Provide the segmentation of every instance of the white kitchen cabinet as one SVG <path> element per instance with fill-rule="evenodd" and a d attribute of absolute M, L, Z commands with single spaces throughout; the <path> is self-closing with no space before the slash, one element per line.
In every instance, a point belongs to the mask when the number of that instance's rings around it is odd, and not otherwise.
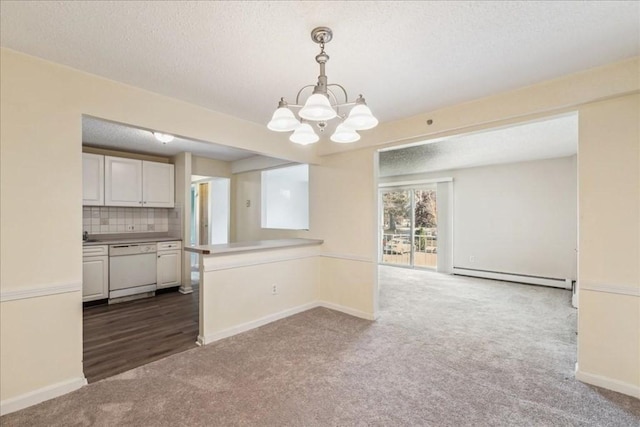
<path fill-rule="evenodd" d="M 105 205 L 110 206 L 153 207 L 174 208 L 174 165 L 117 157 L 105 156 Z"/>
<path fill-rule="evenodd" d="M 83 164 L 83 206 L 104 206 L 104 156 L 95 154 L 84 153 L 82 154 Z"/>
<path fill-rule="evenodd" d="M 98 246 L 89 246 L 83 247 L 83 282 L 82 286 L 83 292 L 83 301 L 90 301 L 108 298 L 109 268 L 108 245 L 100 245 Z"/>
<path fill-rule="evenodd" d="M 140 160 L 116 157 L 105 156 L 105 205 L 110 206 L 131 206 L 142 207 L 142 165 Z"/>
<path fill-rule="evenodd" d="M 181 286 L 181 245 L 179 241 L 174 241 L 172 242 L 158 242 L 157 251 L 157 288 L 159 289 L 177 286 Z"/>
<path fill-rule="evenodd" d="M 142 179 L 143 187 L 142 194 L 144 207 L 160 207 L 169 208 L 174 207 L 174 165 L 147 161 L 142 161 Z"/>

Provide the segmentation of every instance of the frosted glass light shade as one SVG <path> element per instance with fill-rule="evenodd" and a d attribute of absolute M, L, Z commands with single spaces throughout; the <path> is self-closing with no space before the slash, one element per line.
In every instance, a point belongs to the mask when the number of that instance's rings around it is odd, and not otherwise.
<path fill-rule="evenodd" d="M 360 135 L 352 128 L 348 126 L 344 123 L 339 124 L 330 139 L 335 142 L 340 143 L 349 143 L 357 141 L 360 139 Z"/>
<path fill-rule="evenodd" d="M 278 107 L 275 111 L 270 122 L 269 122 L 267 126 L 270 130 L 279 132 L 283 132 L 295 130 L 300 124 L 290 109 L 286 107 Z"/>
<path fill-rule="evenodd" d="M 295 130 L 290 137 L 290 141 L 298 144 L 305 145 L 311 144 L 316 142 L 319 140 L 319 136 L 315 133 L 312 127 L 307 123 L 301 123 Z"/>
<path fill-rule="evenodd" d="M 331 106 L 328 97 L 322 94 L 312 94 L 307 100 L 303 108 L 299 112 L 299 116 L 305 119 L 316 121 L 325 121 L 334 118 L 337 114 Z"/>
<path fill-rule="evenodd" d="M 166 134 L 158 132 L 153 132 L 153 134 L 156 139 L 164 144 L 165 144 L 172 141 L 174 138 L 174 136 L 169 134 Z"/>
<path fill-rule="evenodd" d="M 356 130 L 365 130 L 370 129 L 378 125 L 378 120 L 373 116 L 369 107 L 364 104 L 358 104 L 353 107 L 347 119 L 345 120 L 344 124 Z"/>

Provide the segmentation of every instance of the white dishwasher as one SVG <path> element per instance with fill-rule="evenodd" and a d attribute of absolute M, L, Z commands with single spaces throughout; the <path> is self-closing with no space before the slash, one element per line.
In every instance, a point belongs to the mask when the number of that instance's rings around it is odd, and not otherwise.
<path fill-rule="evenodd" d="M 109 299 L 156 291 L 156 243 L 151 244 L 145 243 L 136 243 L 134 244 L 118 244 L 109 246 Z"/>

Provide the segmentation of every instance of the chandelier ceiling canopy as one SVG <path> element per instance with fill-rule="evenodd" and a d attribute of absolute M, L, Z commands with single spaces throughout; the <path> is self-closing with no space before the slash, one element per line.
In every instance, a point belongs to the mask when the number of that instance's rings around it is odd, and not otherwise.
<path fill-rule="evenodd" d="M 305 145 L 317 142 L 319 138 L 310 123 L 315 123 L 320 132 L 324 132 L 328 121 L 338 118 L 340 121 L 330 139 L 338 143 L 347 143 L 354 142 L 360 139 L 359 131 L 370 129 L 378 125 L 378 120 L 373 116 L 362 95 L 353 101 L 349 100 L 346 89 L 338 84 L 329 84 L 325 72 L 325 65 L 329 58 L 324 49 L 326 43 L 332 40 L 333 34 L 331 29 L 327 27 L 317 27 L 311 31 L 311 39 L 320 45 L 320 53 L 314 58 L 320 66 L 320 74 L 316 85 L 308 85 L 303 87 L 298 91 L 295 104 L 288 104 L 283 97 L 279 100 L 278 106 L 267 126 L 270 130 L 280 132 L 293 132 L 289 138 L 292 142 Z M 313 91 L 304 104 L 300 104 L 300 97 L 303 92 L 311 87 Z M 297 118 L 291 108 L 299 109 Z"/>

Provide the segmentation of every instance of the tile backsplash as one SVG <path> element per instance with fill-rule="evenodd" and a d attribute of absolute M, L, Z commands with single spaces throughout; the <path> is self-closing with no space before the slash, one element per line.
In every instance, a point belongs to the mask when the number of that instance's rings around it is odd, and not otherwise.
<path fill-rule="evenodd" d="M 117 207 L 83 207 L 83 232 L 87 232 L 90 234 L 131 233 L 150 232 L 168 232 L 170 223 L 175 221 L 176 212 L 172 209 L 158 208 L 139 208 Z"/>

